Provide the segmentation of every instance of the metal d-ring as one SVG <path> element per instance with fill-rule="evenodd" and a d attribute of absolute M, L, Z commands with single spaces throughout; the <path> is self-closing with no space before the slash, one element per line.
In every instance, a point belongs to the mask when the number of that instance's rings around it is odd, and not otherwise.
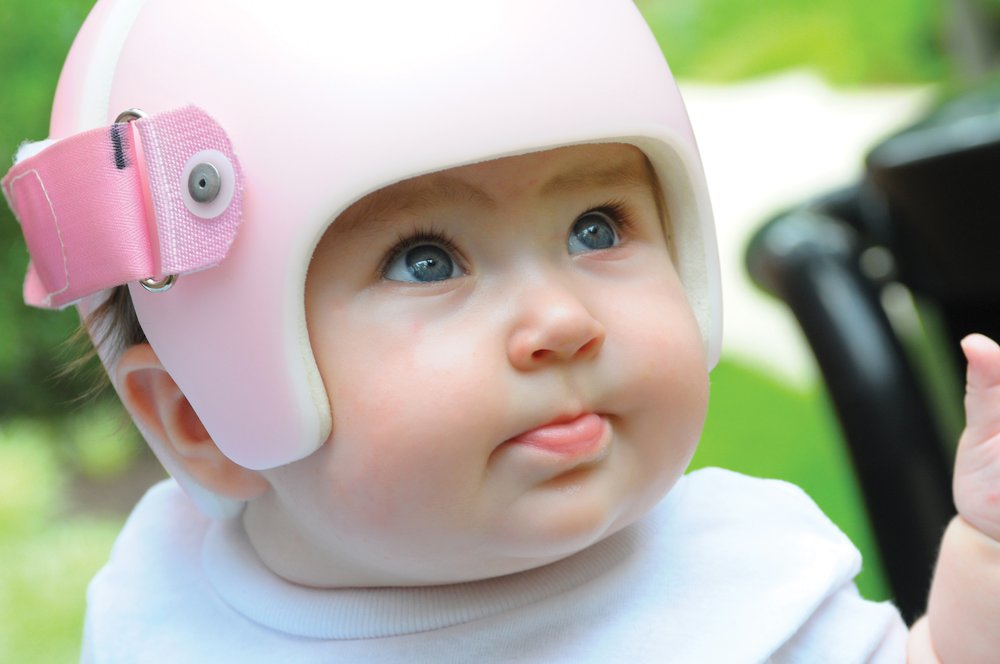
<path fill-rule="evenodd" d="M 147 291 L 155 293 L 164 292 L 168 290 L 173 286 L 177 279 L 177 275 L 168 275 L 162 279 L 158 280 L 152 278 L 148 278 L 139 280 L 139 284 Z"/>
<path fill-rule="evenodd" d="M 173 286 L 177 279 L 177 275 L 168 275 L 161 279 L 148 278 L 142 279 L 138 282 L 145 290 L 155 293 L 164 292 L 168 290 Z M 147 117 L 147 113 L 137 108 L 130 108 L 120 113 L 115 120 L 115 124 L 131 122 L 135 120 Z"/>
<path fill-rule="evenodd" d="M 124 123 L 147 117 L 149 115 L 140 109 L 136 108 L 130 108 L 120 113 L 115 120 L 115 124 Z"/>

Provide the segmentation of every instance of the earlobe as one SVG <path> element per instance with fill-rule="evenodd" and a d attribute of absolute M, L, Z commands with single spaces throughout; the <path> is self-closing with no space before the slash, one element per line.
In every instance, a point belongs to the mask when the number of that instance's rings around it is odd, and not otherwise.
<path fill-rule="evenodd" d="M 127 348 L 115 367 L 115 380 L 122 400 L 158 456 L 166 456 L 204 487 L 215 493 L 237 500 L 250 500 L 264 493 L 269 486 L 261 474 L 237 464 L 223 454 L 212 439 L 188 400 L 161 363 L 151 347 L 144 343 Z"/>

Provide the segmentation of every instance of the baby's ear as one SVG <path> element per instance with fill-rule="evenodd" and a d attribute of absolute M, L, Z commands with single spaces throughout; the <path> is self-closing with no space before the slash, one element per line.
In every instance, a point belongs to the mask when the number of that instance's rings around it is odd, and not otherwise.
<path fill-rule="evenodd" d="M 206 430 L 190 403 L 160 362 L 150 345 L 145 343 L 127 348 L 115 367 L 115 377 L 121 399 L 145 435 L 149 444 L 162 459 L 165 454 L 172 462 L 163 465 L 180 467 L 192 478 L 211 492 L 237 500 L 252 500 L 266 491 L 269 485 L 261 474 L 234 463 L 221 452 Z"/>

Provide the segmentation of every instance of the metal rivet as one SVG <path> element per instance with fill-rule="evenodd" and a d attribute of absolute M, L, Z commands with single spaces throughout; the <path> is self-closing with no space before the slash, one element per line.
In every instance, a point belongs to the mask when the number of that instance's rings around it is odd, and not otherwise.
<path fill-rule="evenodd" d="M 210 163 L 199 163 L 192 170 L 188 179 L 188 190 L 193 200 L 199 203 L 210 203 L 217 198 L 221 189 L 221 176 L 218 169 Z"/>

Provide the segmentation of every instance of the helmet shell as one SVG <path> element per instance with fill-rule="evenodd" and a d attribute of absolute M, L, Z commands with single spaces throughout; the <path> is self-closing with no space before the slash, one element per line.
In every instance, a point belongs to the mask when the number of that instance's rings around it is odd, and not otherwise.
<path fill-rule="evenodd" d="M 170 291 L 154 294 L 130 284 L 137 316 L 154 350 L 194 408 L 220 449 L 234 461 L 253 470 L 274 467 L 302 458 L 321 446 L 331 433 L 330 407 L 309 342 L 304 303 L 306 275 L 312 253 L 327 228 L 345 208 L 366 194 L 403 179 L 464 164 L 580 143 L 619 142 L 637 145 L 649 158 L 664 190 L 680 276 L 703 333 L 710 365 L 718 359 L 721 332 L 718 258 L 706 186 L 692 131 L 678 90 L 658 45 L 631 0 L 439 0 L 372 2 L 315 2 L 311 0 L 101 0 L 95 7 L 69 55 L 55 99 L 51 137 L 56 139 L 111 122 L 128 107 L 156 113 L 193 103 L 225 127 L 245 173 L 243 224 L 226 260 L 218 267 L 181 277 Z"/>

